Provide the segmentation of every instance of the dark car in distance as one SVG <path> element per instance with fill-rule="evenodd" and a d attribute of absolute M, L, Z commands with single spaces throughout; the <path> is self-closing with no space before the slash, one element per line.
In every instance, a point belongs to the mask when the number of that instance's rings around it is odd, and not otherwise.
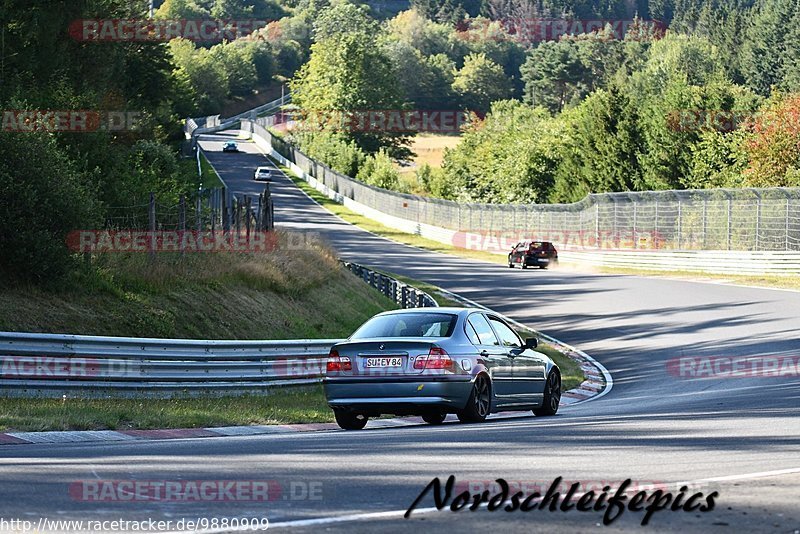
<path fill-rule="evenodd" d="M 523 270 L 530 266 L 544 269 L 551 265 L 558 264 L 558 253 L 552 242 L 540 241 L 522 241 L 515 246 L 508 255 L 508 267 L 513 268 L 519 265 Z"/>
<path fill-rule="evenodd" d="M 508 410 L 531 410 L 538 416 L 556 415 L 561 397 L 561 375 L 558 366 L 546 355 L 536 351 L 537 339 L 532 337 L 524 341 L 501 316 L 483 309 L 442 307 L 395 310 L 376 315 L 361 326 L 346 340 L 331 347 L 323 382 L 326 398 L 340 428 L 357 431 L 365 426 L 369 418 L 387 414 L 420 416 L 429 424 L 441 424 L 448 414 L 455 414 L 463 422 L 475 423 L 483 421 L 490 413 Z"/>
<path fill-rule="evenodd" d="M 232 141 L 228 141 L 223 144 L 223 149 L 222 147 L 223 152 L 238 152 L 239 150 L 237 143 Z"/>

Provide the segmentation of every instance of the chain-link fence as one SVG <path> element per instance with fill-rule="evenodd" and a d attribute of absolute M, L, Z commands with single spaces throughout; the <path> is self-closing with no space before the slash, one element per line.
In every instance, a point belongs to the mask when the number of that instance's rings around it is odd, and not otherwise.
<path fill-rule="evenodd" d="M 471 236 L 506 236 L 513 238 L 553 241 L 569 247 L 599 249 L 732 250 L 765 251 L 800 251 L 800 188 L 723 189 L 593 194 L 574 204 L 490 204 L 462 203 L 393 192 L 368 185 L 335 171 L 312 159 L 266 130 L 264 118 L 253 123 L 254 133 L 268 140 L 276 151 L 337 193 L 386 214 L 415 222 L 454 230 L 463 234 L 458 238 L 468 242 Z"/>

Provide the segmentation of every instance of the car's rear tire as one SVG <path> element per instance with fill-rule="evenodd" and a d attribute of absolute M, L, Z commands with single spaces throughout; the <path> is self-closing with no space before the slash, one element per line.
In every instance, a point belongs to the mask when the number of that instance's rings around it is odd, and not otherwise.
<path fill-rule="evenodd" d="M 464 423 L 476 423 L 483 422 L 489 414 L 491 406 L 491 383 L 486 375 L 481 374 L 476 377 L 474 384 L 465 408 L 457 413 L 459 420 Z"/>
<path fill-rule="evenodd" d="M 561 376 L 559 370 L 554 368 L 551 371 L 548 376 L 543 397 L 543 402 L 541 407 L 533 410 L 533 413 L 537 416 L 552 416 L 556 414 L 559 407 L 561 396 Z"/>
<path fill-rule="evenodd" d="M 521 263 L 521 268 L 523 269 L 527 269 L 527 265 L 525 261 L 523 260 Z"/>
<path fill-rule="evenodd" d="M 344 430 L 360 430 L 364 428 L 368 421 L 368 417 L 364 415 L 346 411 L 335 410 L 334 413 L 337 424 Z"/>
<path fill-rule="evenodd" d="M 434 425 L 439 425 L 443 423 L 445 419 L 447 414 L 444 412 L 432 412 L 430 413 L 426 413 L 421 416 L 424 421 L 429 424 Z"/>
<path fill-rule="evenodd" d="M 509 258 L 508 263 L 508 267 L 513 269 L 514 265 L 511 259 Z"/>
<path fill-rule="evenodd" d="M 539 268 L 541 269 L 545 269 L 548 267 L 545 265 L 540 265 Z"/>

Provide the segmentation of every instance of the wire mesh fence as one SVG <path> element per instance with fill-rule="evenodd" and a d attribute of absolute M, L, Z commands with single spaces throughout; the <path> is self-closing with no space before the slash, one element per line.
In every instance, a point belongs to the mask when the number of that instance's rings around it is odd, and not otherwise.
<path fill-rule="evenodd" d="M 386 214 L 415 222 L 481 236 L 503 234 L 512 238 L 553 241 L 569 247 L 596 249 L 733 250 L 762 251 L 800 251 L 800 188 L 771 188 L 684 190 L 592 194 L 578 202 L 570 204 L 493 204 L 463 203 L 394 192 L 368 185 L 335 171 L 311 158 L 266 130 L 268 119 L 258 119 L 252 125 L 255 134 L 267 139 L 276 151 L 338 194 Z"/>
<path fill-rule="evenodd" d="M 261 251 L 265 251 L 274 245 L 275 239 L 266 237 L 274 231 L 274 205 L 268 184 L 262 193 L 256 196 L 246 195 L 234 195 L 224 188 L 214 188 L 202 190 L 190 195 L 180 195 L 177 201 L 164 201 L 151 192 L 148 202 L 107 208 L 105 222 L 101 230 L 76 230 L 68 235 L 68 245 L 73 251 L 86 254 L 112 252 L 149 252 L 152 258 L 158 252 Z"/>

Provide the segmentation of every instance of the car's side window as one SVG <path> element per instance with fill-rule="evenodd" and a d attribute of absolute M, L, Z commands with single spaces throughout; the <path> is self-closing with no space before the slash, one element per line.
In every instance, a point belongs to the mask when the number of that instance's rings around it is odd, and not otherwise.
<path fill-rule="evenodd" d="M 486 319 L 483 315 L 476 313 L 469 317 L 468 322 L 474 329 L 478 337 L 480 345 L 500 345 L 500 344 L 491 327 Z"/>
<path fill-rule="evenodd" d="M 472 344 L 477 345 L 481 345 L 480 340 L 473 326 L 467 321 L 465 324 L 465 332 L 468 338 Z"/>
<path fill-rule="evenodd" d="M 499 337 L 503 346 L 512 347 L 522 347 L 522 342 L 515 332 L 506 324 L 498 319 L 490 317 L 491 324 Z"/>

